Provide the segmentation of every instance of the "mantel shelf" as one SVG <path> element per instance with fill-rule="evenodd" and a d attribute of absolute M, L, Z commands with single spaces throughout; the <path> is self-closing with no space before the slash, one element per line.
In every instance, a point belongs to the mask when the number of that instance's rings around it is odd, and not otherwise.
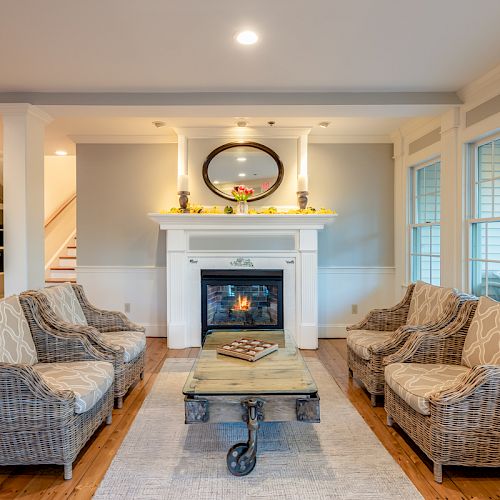
<path fill-rule="evenodd" d="M 216 214 L 172 214 L 148 213 L 149 218 L 159 224 L 161 229 L 165 230 L 174 229 L 192 230 L 247 229 L 263 230 L 290 229 L 296 230 L 305 229 L 312 229 L 319 230 L 323 229 L 326 224 L 333 222 L 337 214 L 256 214 L 238 215 Z"/>

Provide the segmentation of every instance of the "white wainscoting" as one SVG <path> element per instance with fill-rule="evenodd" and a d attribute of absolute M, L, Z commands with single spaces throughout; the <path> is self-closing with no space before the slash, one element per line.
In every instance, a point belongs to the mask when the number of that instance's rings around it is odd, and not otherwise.
<path fill-rule="evenodd" d="M 166 267 L 132 267 L 128 266 L 102 267 L 79 266 L 77 270 L 78 282 L 83 285 L 90 300 L 98 307 L 124 312 L 126 302 L 131 304 L 131 310 L 127 315 L 134 321 L 146 326 L 147 335 L 154 337 L 165 337 L 167 333 L 166 308 Z M 318 271 L 319 299 L 319 337 L 324 338 L 345 338 L 345 325 L 359 321 L 371 308 L 392 306 L 400 297 L 395 297 L 395 269 L 391 267 L 320 267 Z M 352 314 L 352 304 L 358 304 L 358 314 Z"/>
<path fill-rule="evenodd" d="M 126 266 L 104 267 L 77 266 L 77 282 L 83 286 L 90 301 L 98 307 L 125 312 L 125 304 L 130 303 L 130 312 L 126 312 L 127 316 L 133 321 L 145 326 L 147 336 L 154 337 L 166 337 L 167 333 L 166 308 L 166 267 L 143 266 L 139 267 Z"/>
<path fill-rule="evenodd" d="M 364 317 L 368 311 L 374 308 L 393 306 L 396 302 L 395 291 L 395 268 L 391 267 L 320 267 L 318 272 L 319 300 L 319 338 L 343 338 L 347 335 L 345 329 L 346 325 L 355 323 Z M 356 303 L 358 307 L 358 314 L 352 314 L 352 307 Z"/>

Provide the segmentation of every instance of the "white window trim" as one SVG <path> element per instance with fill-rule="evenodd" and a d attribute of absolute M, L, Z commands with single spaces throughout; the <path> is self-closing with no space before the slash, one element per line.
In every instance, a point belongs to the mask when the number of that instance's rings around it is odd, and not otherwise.
<path fill-rule="evenodd" d="M 416 253 L 413 251 L 414 247 L 414 228 L 421 227 L 426 227 L 441 226 L 441 220 L 437 222 L 416 223 L 417 203 L 416 187 L 417 185 L 417 171 L 434 164 L 440 163 L 440 178 L 441 176 L 441 159 L 440 154 L 427 159 L 423 162 L 410 166 L 409 170 L 410 174 L 409 179 L 410 206 L 408 226 L 408 241 L 409 243 L 407 257 L 407 262 L 410 280 L 413 281 L 414 277 L 413 261 L 413 257 L 429 257 L 431 266 L 430 270 L 432 276 L 432 258 L 439 257 L 441 263 L 441 253 L 437 254 L 432 253 L 432 229 L 431 232 L 431 240 L 430 245 L 431 251 L 428 253 Z M 426 193 L 426 195 L 438 194 L 438 191 Z M 441 199 L 441 182 L 439 193 Z M 440 266 L 441 273 L 441 265 Z"/>
<path fill-rule="evenodd" d="M 490 259 L 473 258 L 473 225 L 486 222 L 500 222 L 500 216 L 496 217 L 477 217 L 478 209 L 478 201 L 477 186 L 479 185 L 478 178 L 478 151 L 481 146 L 500 139 L 500 133 L 496 133 L 484 137 L 477 141 L 471 142 L 467 144 L 467 160 L 469 164 L 467 171 L 468 178 L 467 209 L 467 261 L 467 290 L 472 294 L 472 286 L 473 262 L 484 262 L 487 276 L 489 262 L 496 263 L 500 263 L 500 260 Z M 488 281 L 486 278 L 485 291 L 487 295 L 488 292 Z M 496 177 L 491 180 L 498 180 L 500 177 Z"/>

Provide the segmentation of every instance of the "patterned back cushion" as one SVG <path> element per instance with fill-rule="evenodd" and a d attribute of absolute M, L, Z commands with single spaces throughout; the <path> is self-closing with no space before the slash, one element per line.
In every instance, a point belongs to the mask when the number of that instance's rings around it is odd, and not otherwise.
<path fill-rule="evenodd" d="M 469 367 L 484 364 L 493 364 L 500 365 L 500 303 L 485 297 L 481 297 L 465 340 L 462 356 L 462 363 Z"/>
<path fill-rule="evenodd" d="M 38 362 L 36 350 L 29 326 L 24 314 L 18 296 L 12 296 L 0 301 L 0 362 L 15 364 L 26 364 L 33 365 Z"/>
<path fill-rule="evenodd" d="M 77 297 L 70 283 L 66 283 L 61 285 L 46 288 L 40 291 L 46 296 L 52 309 L 60 319 L 68 323 L 87 326 L 88 325 L 82 309 Z"/>
<path fill-rule="evenodd" d="M 417 281 L 412 295 L 407 320 L 407 325 L 421 325 L 432 322 L 436 322 L 443 314 L 447 305 L 449 304 L 450 299 L 456 292 L 451 288 L 440 287 Z"/>

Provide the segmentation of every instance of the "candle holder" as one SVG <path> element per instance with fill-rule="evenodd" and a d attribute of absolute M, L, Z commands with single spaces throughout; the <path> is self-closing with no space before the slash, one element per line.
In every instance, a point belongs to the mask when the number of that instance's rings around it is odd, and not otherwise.
<path fill-rule="evenodd" d="M 189 211 L 187 207 L 188 205 L 188 197 L 191 193 L 188 191 L 180 191 L 178 192 L 179 198 L 179 203 L 180 207 L 184 213 L 188 213 Z"/>
<path fill-rule="evenodd" d="M 302 210 L 307 208 L 308 198 L 308 191 L 298 191 L 297 194 L 299 208 Z"/>

